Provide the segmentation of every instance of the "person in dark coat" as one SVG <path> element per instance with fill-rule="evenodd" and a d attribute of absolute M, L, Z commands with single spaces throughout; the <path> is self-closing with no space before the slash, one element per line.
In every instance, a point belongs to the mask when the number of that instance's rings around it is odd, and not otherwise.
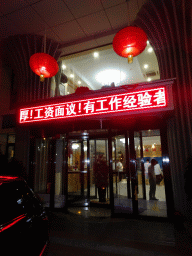
<path fill-rule="evenodd" d="M 154 167 L 156 165 L 157 161 L 154 159 L 151 160 L 151 164 L 148 168 L 148 173 L 150 188 L 149 195 L 149 199 L 152 200 L 159 200 L 157 199 L 156 199 L 155 195 L 156 191 L 156 177 Z"/>

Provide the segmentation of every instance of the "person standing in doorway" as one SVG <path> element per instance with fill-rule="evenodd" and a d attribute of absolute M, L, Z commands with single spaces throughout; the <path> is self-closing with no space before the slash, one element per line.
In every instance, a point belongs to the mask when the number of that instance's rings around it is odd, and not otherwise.
<path fill-rule="evenodd" d="M 117 164 L 117 169 L 120 182 L 122 179 L 123 166 L 122 161 L 120 158 Z"/>
<path fill-rule="evenodd" d="M 157 160 L 156 159 L 156 163 L 154 169 L 156 177 L 156 184 L 159 185 L 160 185 L 160 183 L 162 180 L 163 179 L 163 175 L 159 164 Z"/>
<path fill-rule="evenodd" d="M 145 177 L 147 180 L 148 178 L 148 168 L 150 165 L 149 159 L 146 159 L 146 162 L 144 163 Z"/>
<path fill-rule="evenodd" d="M 149 199 L 152 200 L 159 200 L 157 199 L 156 199 L 155 195 L 156 191 L 156 179 L 155 170 L 155 166 L 157 162 L 155 159 L 153 159 L 151 160 L 151 164 L 148 168 L 149 184 L 150 184 Z"/>

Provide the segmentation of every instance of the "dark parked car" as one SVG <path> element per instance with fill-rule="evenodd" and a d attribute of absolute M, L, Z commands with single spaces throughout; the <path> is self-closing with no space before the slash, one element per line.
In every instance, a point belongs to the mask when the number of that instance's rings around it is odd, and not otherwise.
<path fill-rule="evenodd" d="M 10 176 L 0 176 L 0 246 L 1 250 L 0 255 L 26 255 L 24 256 L 30 255 L 34 256 L 38 255 L 44 255 L 48 242 L 48 236 L 49 232 L 48 227 L 48 218 L 40 200 L 33 192 L 28 186 L 24 179 L 16 177 Z"/>

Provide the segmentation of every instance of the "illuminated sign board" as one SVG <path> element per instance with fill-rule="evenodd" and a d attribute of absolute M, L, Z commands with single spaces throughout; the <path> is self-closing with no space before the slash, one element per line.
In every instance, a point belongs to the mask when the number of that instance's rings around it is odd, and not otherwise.
<path fill-rule="evenodd" d="M 69 119 L 78 117 L 93 116 L 108 114 L 121 113 L 131 112 L 132 113 L 139 110 L 145 111 L 151 109 L 159 109 L 167 106 L 166 86 L 156 87 L 157 88 L 144 89 L 132 92 L 114 94 L 106 96 L 94 97 L 90 98 L 51 104 L 47 105 L 36 106 L 27 108 L 20 109 L 19 114 L 19 123 L 26 123 L 44 121 L 54 120 L 59 119 Z"/>

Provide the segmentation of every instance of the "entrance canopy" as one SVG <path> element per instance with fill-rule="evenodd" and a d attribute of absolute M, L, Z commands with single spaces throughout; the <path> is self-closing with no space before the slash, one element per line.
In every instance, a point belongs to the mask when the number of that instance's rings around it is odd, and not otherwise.
<path fill-rule="evenodd" d="M 129 86 L 121 86 L 117 88 L 104 89 L 95 91 L 90 91 L 82 95 L 74 94 L 67 96 L 56 98 L 53 100 L 36 103 L 32 106 L 21 108 L 19 110 L 19 122 L 20 124 L 41 122 L 42 123 L 60 119 L 70 120 L 74 120 L 78 119 L 82 120 L 86 118 L 104 118 L 113 116 L 122 116 L 135 115 L 147 113 L 153 113 L 163 111 L 173 110 L 172 89 L 173 80 L 166 80 L 164 81 L 158 81 L 155 83 L 142 84 Z"/>

